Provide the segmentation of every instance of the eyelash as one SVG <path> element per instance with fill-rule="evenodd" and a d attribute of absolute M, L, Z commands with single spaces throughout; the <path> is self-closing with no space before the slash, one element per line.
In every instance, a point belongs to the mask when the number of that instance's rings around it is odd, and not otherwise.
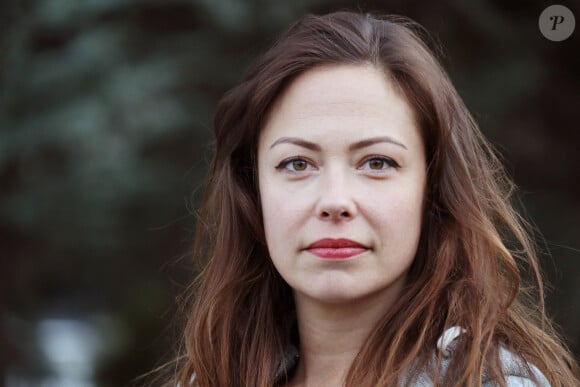
<path fill-rule="evenodd" d="M 386 168 L 382 168 L 376 171 L 382 171 L 391 168 L 399 169 L 401 167 L 400 166 L 396 161 L 391 158 L 384 156 L 377 155 L 373 155 L 367 158 L 366 158 L 363 164 L 363 165 L 373 160 L 379 160 L 383 162 L 388 167 Z"/>
<path fill-rule="evenodd" d="M 291 157 L 280 162 L 275 168 L 277 170 L 286 170 L 287 172 L 294 173 L 305 172 L 303 171 L 291 170 L 287 168 L 292 163 L 298 161 L 304 162 L 308 164 L 312 165 L 312 163 L 306 159 L 302 157 Z"/>
<path fill-rule="evenodd" d="M 308 169 L 302 170 L 291 170 L 287 167 L 292 163 L 297 161 L 301 162 L 305 162 L 306 164 L 313 165 L 308 159 L 301 157 L 291 157 L 280 162 L 275 168 L 277 170 L 285 170 L 291 173 L 297 173 L 304 172 Z M 373 160 L 380 160 L 386 164 L 387 168 L 376 169 L 368 169 L 374 171 L 383 171 L 387 169 L 392 168 L 398 169 L 400 166 L 397 162 L 390 158 L 385 156 L 376 155 L 372 155 L 365 159 L 362 165 L 364 165 Z"/>

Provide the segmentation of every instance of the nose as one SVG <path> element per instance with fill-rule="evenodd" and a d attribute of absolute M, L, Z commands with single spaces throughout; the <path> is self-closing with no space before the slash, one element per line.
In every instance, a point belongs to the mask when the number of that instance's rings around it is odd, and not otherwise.
<path fill-rule="evenodd" d="M 355 187 L 354 182 L 349 182 L 347 177 L 344 172 L 336 173 L 328 174 L 325 178 L 320 180 L 319 195 L 316 211 L 318 218 L 322 220 L 338 221 L 345 220 L 349 220 L 353 218 L 357 215 L 358 209 L 354 196 Z"/>

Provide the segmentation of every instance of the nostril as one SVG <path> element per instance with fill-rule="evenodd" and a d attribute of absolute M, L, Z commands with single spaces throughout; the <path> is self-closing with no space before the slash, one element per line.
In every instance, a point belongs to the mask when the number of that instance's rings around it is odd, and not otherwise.
<path fill-rule="evenodd" d="M 326 205 L 318 209 L 318 217 L 321 219 L 347 220 L 353 218 L 356 213 L 356 208 L 351 208 L 347 205 Z"/>

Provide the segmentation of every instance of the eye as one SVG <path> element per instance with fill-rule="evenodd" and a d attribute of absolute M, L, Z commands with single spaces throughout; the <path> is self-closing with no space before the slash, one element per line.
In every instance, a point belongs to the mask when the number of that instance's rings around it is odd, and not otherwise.
<path fill-rule="evenodd" d="M 361 169 L 376 171 L 382 171 L 386 170 L 390 168 L 397 168 L 400 166 L 393 159 L 383 156 L 371 156 L 365 160 L 365 161 L 362 165 Z"/>
<path fill-rule="evenodd" d="M 282 162 L 275 167 L 278 170 L 286 170 L 292 173 L 303 172 L 313 168 L 310 162 L 303 158 L 297 157 L 292 158 L 283 160 Z"/>

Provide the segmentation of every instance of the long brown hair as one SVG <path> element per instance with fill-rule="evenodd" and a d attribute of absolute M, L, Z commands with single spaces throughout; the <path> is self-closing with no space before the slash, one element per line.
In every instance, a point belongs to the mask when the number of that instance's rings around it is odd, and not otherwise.
<path fill-rule="evenodd" d="M 200 271 L 191 288 L 184 333 L 182 358 L 172 383 L 187 387 L 195 373 L 195 386 L 272 386 L 284 365 L 285 352 L 293 340 L 293 300 L 291 291 L 270 262 L 264 234 L 257 183 L 257 140 L 268 110 L 282 90 L 298 75 L 316 66 L 339 64 L 372 64 L 383 71 L 413 106 L 424 141 L 428 165 L 428 188 L 421 240 L 403 292 L 366 340 L 347 374 L 346 386 L 385 386 L 398 384 L 412 369 L 429 372 L 435 382 L 443 386 L 481 385 L 483 372 L 505 386 L 498 350 L 503 346 L 540 369 L 554 387 L 578 385 L 578 367 L 554 331 L 544 312 L 542 279 L 533 240 L 528 227 L 511 205 L 514 185 L 425 41 L 423 29 L 405 17 L 376 17 L 366 14 L 341 12 L 320 16 L 308 15 L 290 27 L 271 48 L 256 61 L 239 84 L 224 95 L 215 112 L 215 152 L 196 229 L 195 257 Z M 464 328 L 444 374 L 431 362 L 439 335 L 449 326 Z M 437 365 L 443 360 L 439 352 Z"/>

